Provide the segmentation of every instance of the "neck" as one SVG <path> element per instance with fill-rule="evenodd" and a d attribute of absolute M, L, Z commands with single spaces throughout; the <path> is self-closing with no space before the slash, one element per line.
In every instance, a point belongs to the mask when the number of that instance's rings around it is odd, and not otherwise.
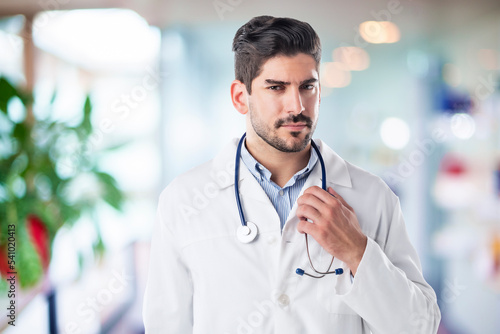
<path fill-rule="evenodd" d="M 299 152 L 283 152 L 276 149 L 268 144 L 259 137 L 255 138 L 249 137 L 247 136 L 245 143 L 246 147 L 249 152 L 257 161 L 268 169 L 272 173 L 271 180 L 281 187 L 282 187 L 289 181 L 294 174 L 306 167 L 309 161 L 310 157 L 311 143 L 303 150 Z"/>

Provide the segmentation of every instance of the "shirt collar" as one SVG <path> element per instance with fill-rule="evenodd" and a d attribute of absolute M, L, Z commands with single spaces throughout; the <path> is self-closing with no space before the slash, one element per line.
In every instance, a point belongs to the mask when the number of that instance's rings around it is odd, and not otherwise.
<path fill-rule="evenodd" d="M 341 186 L 351 188 L 353 187 L 351 180 L 350 174 L 355 168 L 343 159 L 329 147 L 326 143 L 319 139 L 313 139 L 319 148 L 324 160 L 327 171 L 327 185 L 332 186 Z M 211 179 L 216 180 L 221 190 L 234 185 L 235 161 L 235 155 L 240 138 L 233 138 L 211 161 L 211 166 L 209 174 Z M 244 180 L 250 176 L 254 179 L 248 168 L 239 167 L 243 170 L 239 176 L 239 180 L 243 181 L 242 185 L 244 186 Z M 311 173 L 316 173 L 318 178 L 321 180 L 321 167 L 316 163 Z"/>
<path fill-rule="evenodd" d="M 256 179 L 261 180 L 266 179 L 269 183 L 272 174 L 268 169 L 257 161 L 249 152 L 246 147 L 246 138 L 243 144 L 241 150 L 241 158 L 246 166 L 250 172 Z M 317 152 L 311 147 L 311 154 L 307 166 L 301 170 L 294 174 L 294 175 L 287 183 L 284 187 L 291 186 L 298 179 L 302 178 L 306 176 L 311 172 L 318 160 Z"/>

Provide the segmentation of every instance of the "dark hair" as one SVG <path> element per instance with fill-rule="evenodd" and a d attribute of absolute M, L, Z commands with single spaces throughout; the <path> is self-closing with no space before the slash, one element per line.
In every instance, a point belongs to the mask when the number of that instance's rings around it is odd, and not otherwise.
<path fill-rule="evenodd" d="M 308 23 L 289 18 L 277 18 L 270 16 L 259 16 L 253 18 L 248 22 L 238 29 L 234 38 L 232 50 L 235 52 L 235 78 L 245 84 L 249 94 L 251 94 L 251 84 L 254 78 L 260 74 L 263 63 L 269 59 L 278 55 L 293 56 L 299 53 L 304 53 L 312 56 L 315 60 L 318 69 L 321 58 L 321 46 L 319 37 L 314 30 Z"/>

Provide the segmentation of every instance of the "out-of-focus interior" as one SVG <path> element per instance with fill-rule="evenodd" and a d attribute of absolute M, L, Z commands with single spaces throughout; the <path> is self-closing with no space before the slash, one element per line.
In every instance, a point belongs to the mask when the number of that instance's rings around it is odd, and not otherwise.
<path fill-rule="evenodd" d="M 500 329 L 500 2 L 493 0 L 465 1 L 396 0 L 382 1 L 270 1 L 220 0 L 164 1 L 2 0 L 0 7 L 0 219 L 0 238 L 1 306 L 8 305 L 6 226 L 16 221 L 18 285 L 16 289 L 17 313 L 15 327 L 8 324 L 9 316 L 0 318 L 0 329 L 5 333 L 144 333 L 141 310 L 147 275 L 149 245 L 159 192 L 179 174 L 213 157 L 229 140 L 245 132 L 245 120 L 232 106 L 228 89 L 234 77 L 232 39 L 237 29 L 255 15 L 290 16 L 310 23 L 322 39 L 320 120 L 315 134 L 348 161 L 383 178 L 400 199 L 410 239 L 420 255 L 425 278 L 435 289 L 442 314 L 439 334 L 499 333 Z"/>

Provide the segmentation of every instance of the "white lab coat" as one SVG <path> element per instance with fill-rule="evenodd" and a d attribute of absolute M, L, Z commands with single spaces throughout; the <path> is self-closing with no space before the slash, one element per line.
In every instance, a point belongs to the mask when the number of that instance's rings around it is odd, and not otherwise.
<path fill-rule="evenodd" d="M 329 275 L 320 279 L 298 276 L 295 271 L 298 266 L 310 272 L 306 253 L 304 236 L 297 231 L 296 204 L 292 209 L 281 232 L 279 216 L 264 191 L 245 166 L 240 164 L 240 194 L 246 219 L 258 225 L 259 234 L 256 240 L 248 244 L 241 244 L 236 237 L 236 231 L 240 224 L 234 189 L 234 160 L 238 139 L 234 139 L 221 153 L 212 160 L 177 177 L 161 194 L 152 239 L 148 282 L 145 294 L 143 314 L 147 334 L 166 333 L 198 333 L 231 334 L 270 333 L 285 334 L 304 333 L 383 334 L 436 333 L 440 318 L 435 293 L 422 276 L 419 258 L 409 241 L 398 199 L 381 179 L 345 161 L 321 140 L 316 140 L 326 164 L 327 186 L 333 187 L 354 209 L 362 229 L 369 240 L 355 277 L 351 277 L 345 264 L 336 259 L 332 268 L 343 267 L 345 272 L 339 276 Z M 315 266 L 319 271 L 327 269 L 331 256 L 309 236 L 310 254 Z M 321 186 L 321 168 L 318 162 L 306 181 L 302 191 L 314 185 Z"/>

